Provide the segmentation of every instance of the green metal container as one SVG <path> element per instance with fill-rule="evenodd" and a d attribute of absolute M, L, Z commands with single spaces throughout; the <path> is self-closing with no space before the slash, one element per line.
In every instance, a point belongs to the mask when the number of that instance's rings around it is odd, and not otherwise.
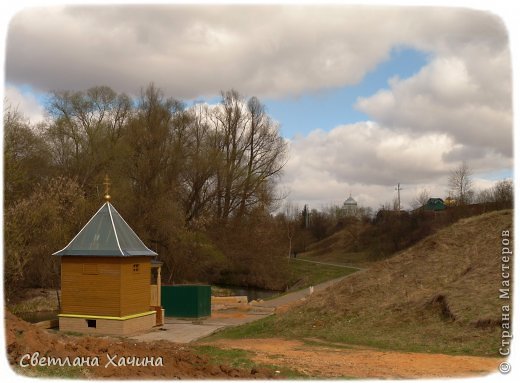
<path fill-rule="evenodd" d="M 165 316 L 172 317 L 195 318 L 205 317 L 211 315 L 211 285 L 180 285 L 164 286 L 161 286 L 161 304 L 165 311 Z"/>

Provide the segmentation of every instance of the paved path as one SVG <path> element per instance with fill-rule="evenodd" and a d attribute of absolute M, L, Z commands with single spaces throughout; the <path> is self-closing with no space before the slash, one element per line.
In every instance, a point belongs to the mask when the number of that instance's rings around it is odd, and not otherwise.
<path fill-rule="evenodd" d="M 309 287 L 295 292 L 285 294 L 277 298 L 270 299 L 259 303 L 255 303 L 255 306 L 276 308 L 280 306 L 296 302 L 310 295 L 310 291 Z M 352 274 L 344 276 L 331 280 L 325 282 L 314 286 L 314 293 L 324 290 L 329 287 L 337 283 Z"/>
<path fill-rule="evenodd" d="M 301 258 L 292 258 L 292 260 L 318 264 L 325 265 L 333 266 L 338 267 L 349 268 L 358 270 L 362 270 L 364 269 L 359 267 L 348 265 L 342 264 L 332 263 L 317 261 L 310 260 Z"/>
<path fill-rule="evenodd" d="M 164 325 L 152 331 L 132 336 L 130 338 L 140 341 L 151 342 L 161 340 L 165 340 L 180 343 L 188 343 L 207 336 L 223 328 L 228 327 L 236 326 L 258 320 L 273 314 L 274 309 L 267 307 L 253 307 L 250 311 L 246 312 L 235 309 L 213 312 L 211 317 L 200 319 L 183 319 L 166 317 Z"/>
<path fill-rule="evenodd" d="M 223 328 L 236 326 L 261 319 L 273 314 L 277 307 L 296 302 L 304 298 L 309 296 L 309 288 L 286 294 L 270 300 L 255 303 L 249 311 L 242 311 L 234 309 L 213 312 L 211 317 L 202 319 L 194 319 L 186 320 L 168 317 L 165 318 L 165 323 L 162 327 L 150 332 L 144 333 L 129 337 L 139 341 L 151 342 L 162 340 L 180 343 L 189 343 L 201 338 L 208 336 L 217 331 Z M 314 293 L 325 289 L 354 274 L 350 274 L 314 286 Z"/>

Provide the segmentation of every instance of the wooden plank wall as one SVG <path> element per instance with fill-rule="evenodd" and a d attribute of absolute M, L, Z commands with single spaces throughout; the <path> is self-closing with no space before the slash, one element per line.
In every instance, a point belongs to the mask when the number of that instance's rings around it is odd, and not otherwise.
<path fill-rule="evenodd" d="M 110 316 L 120 317 L 150 311 L 150 281 L 151 277 L 150 262 L 150 257 L 110 257 L 64 256 L 61 261 L 62 313 L 67 314 Z M 138 265 L 138 271 L 134 271 L 134 265 Z"/>
<path fill-rule="evenodd" d="M 131 257 L 121 259 L 121 316 L 131 315 L 144 312 L 150 310 L 150 293 L 151 271 L 151 257 Z M 133 271 L 133 264 L 139 264 L 139 271 Z"/>
<path fill-rule="evenodd" d="M 76 314 L 110 316 L 120 316 L 121 312 L 120 307 L 121 296 L 120 292 L 121 288 L 121 272 L 120 259 L 113 257 L 62 256 L 61 261 L 61 289 L 62 299 L 61 304 L 62 308 L 61 312 L 65 314 Z"/>

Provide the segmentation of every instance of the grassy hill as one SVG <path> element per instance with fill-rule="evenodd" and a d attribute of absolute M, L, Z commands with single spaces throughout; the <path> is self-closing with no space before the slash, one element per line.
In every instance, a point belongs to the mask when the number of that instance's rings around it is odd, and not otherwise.
<path fill-rule="evenodd" d="M 365 228 L 370 224 L 359 221 L 350 221 L 346 227 L 326 238 L 322 240 L 309 245 L 306 252 L 299 254 L 298 257 L 315 261 L 337 263 L 361 267 L 365 267 L 369 262 L 367 252 L 361 249 L 357 242 L 360 235 Z"/>
<path fill-rule="evenodd" d="M 504 301 L 499 299 L 502 231 L 512 229 L 512 211 L 505 210 L 464 219 L 435 233 L 409 248 L 386 260 L 373 263 L 369 269 L 354 274 L 334 287 L 315 295 L 306 302 L 286 312 L 249 325 L 233 329 L 222 335 L 228 337 L 263 337 L 280 336 L 302 338 L 319 338 L 327 341 L 413 351 L 484 355 L 497 355 L 500 339 L 501 307 Z"/>
<path fill-rule="evenodd" d="M 290 259 L 290 270 L 289 291 L 295 291 L 312 286 L 353 273 L 358 271 L 358 269 L 346 267 L 340 267 L 332 265 L 320 264 L 316 264 L 308 262 L 304 262 L 299 259 Z"/>

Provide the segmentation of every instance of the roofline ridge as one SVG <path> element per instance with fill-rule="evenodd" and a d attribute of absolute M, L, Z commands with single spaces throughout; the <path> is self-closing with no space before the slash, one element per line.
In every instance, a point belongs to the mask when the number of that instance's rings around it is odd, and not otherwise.
<path fill-rule="evenodd" d="M 118 248 L 119 248 L 119 250 L 123 256 L 125 255 L 120 245 L 119 239 L 118 238 L 117 231 L 115 227 L 114 221 L 112 216 L 111 207 L 113 208 L 113 204 L 112 206 L 108 200 L 107 202 L 108 208 L 111 221 L 115 236 Z"/>
<path fill-rule="evenodd" d="M 146 249 L 155 254 L 158 255 L 156 252 L 148 248 L 141 239 L 135 232 L 132 228 L 126 221 L 122 216 L 112 204 L 110 204 L 115 211 L 118 215 L 128 227 L 135 236 L 141 243 Z M 108 201 L 107 203 L 109 203 Z"/>
<path fill-rule="evenodd" d="M 83 231 L 89 224 L 94 218 L 103 208 L 109 202 L 105 202 L 98 210 L 89 220 L 82 228 L 73 238 L 65 247 L 60 250 L 53 253 L 52 255 L 55 255 L 66 249 Z"/>

